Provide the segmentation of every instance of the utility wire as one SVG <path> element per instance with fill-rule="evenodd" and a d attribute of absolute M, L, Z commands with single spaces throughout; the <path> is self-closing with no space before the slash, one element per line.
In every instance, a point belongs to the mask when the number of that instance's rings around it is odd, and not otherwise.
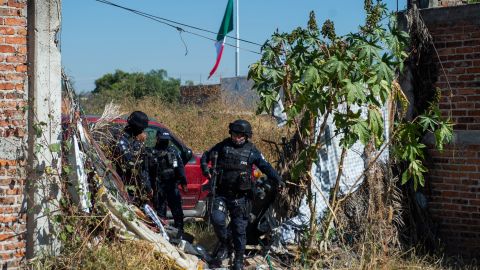
<path fill-rule="evenodd" d="M 213 31 L 195 26 L 190 25 L 179 22 L 162 17 L 157 16 L 140 11 L 136 10 L 135 9 L 136 12 L 156 18 L 164 21 L 172 23 L 191 28 L 197 30 L 207 32 L 207 33 L 218 34 L 218 33 Z M 263 46 L 264 45 L 255 42 L 227 35 L 226 36 L 226 37 L 241 41 L 247 43 L 259 46 Z M 116 7 L 133 11 L 134 9 L 127 8 L 111 2 L 106 0 L 99 0 L 103 3 L 111 5 Z"/>
<path fill-rule="evenodd" d="M 186 30 L 176 25 L 178 25 L 209 33 L 216 34 L 218 33 L 209 30 L 194 26 L 167 19 L 162 17 L 157 16 L 150 14 L 137 10 L 116 4 L 106 0 L 95 0 L 95 1 L 122 9 L 129 11 L 136 14 L 150 19 L 166 25 L 175 28 L 176 30 L 192 34 L 204 38 L 214 41 L 218 41 L 216 39 L 210 38 L 203 35 Z M 263 46 L 261 44 L 247 40 L 238 38 L 238 40 L 247 43 L 259 46 Z M 245 50 L 253 53 L 260 54 L 260 53 L 239 47 L 239 49 Z M 231 44 L 225 43 L 226 45 L 237 48 L 237 46 Z M 226 36 L 226 37 L 237 40 L 237 38 L 232 36 Z"/>

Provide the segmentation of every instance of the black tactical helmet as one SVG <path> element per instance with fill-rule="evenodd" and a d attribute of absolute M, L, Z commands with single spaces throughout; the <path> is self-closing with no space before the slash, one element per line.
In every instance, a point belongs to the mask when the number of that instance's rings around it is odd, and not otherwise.
<path fill-rule="evenodd" d="M 241 119 L 237 120 L 235 120 L 235 121 L 229 124 L 229 133 L 233 132 L 238 133 L 246 134 L 249 137 L 253 136 L 252 135 L 252 130 L 251 125 L 248 121 Z"/>
<path fill-rule="evenodd" d="M 163 150 L 167 148 L 169 146 L 169 142 L 171 137 L 169 132 L 158 130 L 156 134 L 156 143 L 155 148 L 160 150 L 163 149 Z"/>
<path fill-rule="evenodd" d="M 127 120 L 128 125 L 135 129 L 144 131 L 143 130 L 148 126 L 148 116 L 143 112 L 139 111 L 135 111 L 131 113 Z"/>
<path fill-rule="evenodd" d="M 171 137 L 169 132 L 165 131 L 158 131 L 156 135 L 157 139 L 157 141 L 162 140 L 170 140 L 170 136 Z"/>

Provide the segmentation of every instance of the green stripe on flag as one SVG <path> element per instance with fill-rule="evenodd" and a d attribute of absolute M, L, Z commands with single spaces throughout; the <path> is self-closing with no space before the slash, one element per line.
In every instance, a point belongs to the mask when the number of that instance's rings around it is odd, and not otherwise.
<path fill-rule="evenodd" d="M 217 35 L 217 41 L 222 41 L 227 34 L 231 31 L 233 30 L 233 0 L 228 0 L 227 6 L 225 12 L 219 31 Z"/>

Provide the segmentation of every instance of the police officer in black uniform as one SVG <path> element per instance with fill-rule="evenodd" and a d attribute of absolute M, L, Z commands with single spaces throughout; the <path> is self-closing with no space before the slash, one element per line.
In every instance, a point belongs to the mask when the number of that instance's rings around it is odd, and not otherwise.
<path fill-rule="evenodd" d="M 229 250 L 229 242 L 233 240 L 235 255 L 233 269 L 243 269 L 243 263 L 246 241 L 246 228 L 248 224 L 248 219 L 253 187 L 252 176 L 252 164 L 257 167 L 270 178 L 276 180 L 278 187 L 283 186 L 283 182 L 281 178 L 249 139 L 252 135 L 252 128 L 248 121 L 239 119 L 229 124 L 229 131 L 230 137 L 217 144 L 212 148 L 204 153 L 201 159 L 201 165 L 203 174 L 210 179 L 211 175 L 207 165 L 212 159 L 214 151 L 218 153 L 217 167 L 218 179 L 217 177 L 216 196 L 213 203 L 211 215 L 211 221 L 220 244 L 217 250 L 216 259 L 220 261 L 228 257 Z M 227 214 L 229 214 L 231 222 L 227 228 L 226 222 Z"/>
<path fill-rule="evenodd" d="M 181 238 L 184 231 L 184 213 L 183 215 L 181 196 L 178 187 L 179 183 L 185 193 L 188 191 L 184 165 L 181 158 L 175 149 L 171 146 L 169 146 L 170 134 L 164 131 L 158 131 L 156 144 L 154 149 L 150 150 L 148 154 L 149 172 L 152 180 L 154 192 L 153 199 L 155 208 L 159 216 L 165 219 L 167 210 L 167 202 L 173 216 L 174 221 L 174 225 L 178 230 L 178 237 Z"/>
<path fill-rule="evenodd" d="M 144 147 L 144 142 L 146 135 L 144 131 L 148 125 L 148 116 L 143 112 L 139 111 L 135 111 L 127 118 L 127 124 L 114 148 L 113 155 L 114 163 L 117 172 L 120 176 L 132 201 L 138 205 L 143 204 L 152 194 L 152 189 L 148 173 L 148 169 L 144 161 L 145 148 Z"/>

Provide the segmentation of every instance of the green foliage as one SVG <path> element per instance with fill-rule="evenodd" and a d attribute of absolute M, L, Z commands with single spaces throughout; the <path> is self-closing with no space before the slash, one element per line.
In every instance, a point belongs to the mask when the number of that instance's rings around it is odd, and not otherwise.
<path fill-rule="evenodd" d="M 113 74 L 109 73 L 96 80 L 95 83 L 96 87 L 91 93 L 112 99 L 116 99 L 120 97 L 130 97 L 134 99 L 140 99 L 149 96 L 158 97 L 167 102 L 177 102 L 180 96 L 179 88 L 180 86 L 180 80 L 168 77 L 167 72 L 162 69 L 158 70 L 152 70 L 147 73 L 138 72 L 128 73 L 117 69 Z"/>
<path fill-rule="evenodd" d="M 303 147 L 292 171 L 292 179 L 301 178 L 315 159 L 317 150 L 321 147 L 319 137 L 315 133 L 315 119 L 325 119 L 331 116 L 336 127 L 336 135 L 341 135 L 342 146 L 348 148 L 358 141 L 366 143 L 373 139 L 377 148 L 384 142 L 383 133 L 384 120 L 379 110 L 385 103 L 390 93 L 396 70 L 400 69 L 408 54 L 404 52 L 408 38 L 407 34 L 399 30 L 394 15 L 386 26 L 380 25 L 380 17 L 388 17 L 384 3 L 372 5 L 368 0 L 366 4 L 367 16 L 367 25 L 358 33 L 352 33 L 342 37 L 336 36 L 333 22 L 326 20 L 320 32 L 315 19 L 315 14 L 311 13 L 307 28 L 298 28 L 290 33 L 274 33 L 264 46 L 261 60 L 251 66 L 249 77 L 254 81 L 254 85 L 261 98 L 260 111 L 270 111 L 282 88 L 285 92 L 286 110 L 289 126 L 295 126 L 303 139 Z"/>
<path fill-rule="evenodd" d="M 55 144 L 50 144 L 49 146 L 49 150 L 53 153 L 59 153 L 61 150 L 61 144 L 59 143 L 53 143 Z"/>
<path fill-rule="evenodd" d="M 397 74 L 402 71 L 407 56 L 406 48 L 409 38 L 408 34 L 400 30 L 395 15 L 387 13 L 386 6 L 379 1 L 366 0 L 364 6 L 367 14 L 365 25 L 361 26 L 359 32 L 340 37 L 336 36 L 333 22 L 327 19 L 320 31 L 312 11 L 306 28 L 298 28 L 289 33 L 274 33 L 262 48 L 263 52 L 261 60 L 251 65 L 249 76 L 254 82 L 254 87 L 259 93 L 261 100 L 259 111 L 270 111 L 283 88 L 285 96 L 285 111 L 288 117 L 287 123 L 296 130 L 300 143 L 299 153 L 291 164 L 290 177 L 294 180 L 308 180 L 307 173 L 317 157 L 317 152 L 322 146 L 320 137 L 323 131 L 317 132 L 327 118 L 331 118 L 335 127 L 335 136 L 341 135 L 341 147 L 349 148 L 358 141 L 364 144 L 371 142 L 378 150 L 384 143 L 384 121 L 381 110 L 389 98 L 396 100 L 404 107 L 408 103 L 395 80 Z M 421 138 L 429 131 L 435 135 L 437 149 L 442 150 L 444 144 L 450 141 L 452 134 L 452 124 L 442 119 L 438 108 L 432 106 L 428 114 L 419 117 L 412 123 L 397 123 L 398 135 L 395 139 L 394 153 L 397 158 L 408 163 L 408 168 L 402 177 L 404 183 L 413 177 L 414 186 L 423 185 L 426 169 L 422 162 L 425 156 Z M 384 24 L 382 18 L 390 18 Z M 320 118 L 320 124 L 315 120 Z"/>
<path fill-rule="evenodd" d="M 419 116 L 411 122 L 404 122 L 396 123 L 396 135 L 394 138 L 395 141 L 393 149 L 394 156 L 408 164 L 406 169 L 402 175 L 402 184 L 405 184 L 409 179 L 413 179 L 414 189 L 416 190 L 419 186 L 424 186 L 424 174 L 427 170 L 422 161 L 425 157 L 425 151 L 426 145 L 422 143 L 423 135 L 430 133 L 434 135 L 436 148 L 441 151 L 444 149 L 444 145 L 452 141 L 453 137 L 453 125 L 450 120 L 446 120 L 442 117 L 439 108 L 434 102 L 425 114 Z"/>

